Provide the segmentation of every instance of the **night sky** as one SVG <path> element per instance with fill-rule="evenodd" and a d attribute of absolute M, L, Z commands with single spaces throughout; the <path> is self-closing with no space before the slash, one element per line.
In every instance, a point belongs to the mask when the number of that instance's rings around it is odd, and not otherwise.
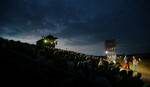
<path fill-rule="evenodd" d="M 142 53 L 146 53 L 150 52 L 150 0 L 0 0 L 0 37 L 10 39 L 14 39 L 15 41 L 19 40 L 22 42 L 27 42 L 33 44 L 35 44 L 37 40 L 41 39 L 42 36 L 45 36 L 50 34 L 58 37 L 58 42 L 57 48 L 66 49 L 74 51 L 81 52 L 86 54 L 99 55 L 105 55 L 105 40 L 114 39 L 116 40 L 117 48 L 117 54 L 123 54 Z"/>

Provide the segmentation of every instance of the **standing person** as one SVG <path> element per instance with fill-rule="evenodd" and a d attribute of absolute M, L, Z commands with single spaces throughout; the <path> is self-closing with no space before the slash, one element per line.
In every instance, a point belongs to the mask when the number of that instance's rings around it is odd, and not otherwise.
<path fill-rule="evenodd" d="M 126 55 L 125 55 L 124 59 L 125 63 L 125 68 L 126 70 L 128 66 L 128 69 L 130 69 L 129 65 L 129 61 Z"/>
<path fill-rule="evenodd" d="M 98 64 L 98 67 L 103 66 L 103 61 L 101 57 L 100 60 Z"/>
<path fill-rule="evenodd" d="M 135 73 L 137 70 L 137 64 L 139 63 L 136 59 L 134 55 L 133 58 L 133 65 Z"/>

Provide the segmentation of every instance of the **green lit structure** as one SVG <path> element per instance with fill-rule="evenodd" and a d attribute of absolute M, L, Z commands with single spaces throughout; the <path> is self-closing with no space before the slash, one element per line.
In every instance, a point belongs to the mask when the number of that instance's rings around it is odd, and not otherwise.
<path fill-rule="evenodd" d="M 49 35 L 45 37 L 41 37 L 43 38 L 41 39 L 36 42 L 37 46 L 41 48 L 46 47 L 50 47 L 55 48 L 55 45 L 57 45 L 57 41 L 55 40 L 58 38 L 51 35 Z"/>

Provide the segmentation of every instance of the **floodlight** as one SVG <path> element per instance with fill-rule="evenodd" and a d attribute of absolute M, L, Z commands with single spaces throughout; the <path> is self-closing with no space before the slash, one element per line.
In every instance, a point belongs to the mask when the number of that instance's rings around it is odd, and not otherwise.
<path fill-rule="evenodd" d="M 104 52 L 107 54 L 108 52 L 109 51 Z"/>
<path fill-rule="evenodd" d="M 44 40 L 45 44 L 47 41 L 48 40 Z"/>

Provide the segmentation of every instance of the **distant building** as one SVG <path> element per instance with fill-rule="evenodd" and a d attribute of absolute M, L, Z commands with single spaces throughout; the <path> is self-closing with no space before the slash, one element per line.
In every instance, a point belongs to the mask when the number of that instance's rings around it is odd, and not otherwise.
<path fill-rule="evenodd" d="M 42 47 L 51 47 L 55 48 L 55 45 L 57 45 L 57 41 L 55 40 L 58 38 L 51 35 L 49 35 L 45 37 L 41 37 L 43 38 L 41 39 L 36 42 L 37 46 L 41 48 Z"/>
<path fill-rule="evenodd" d="M 106 40 L 105 43 L 105 47 L 106 51 L 105 51 L 107 58 L 108 59 L 112 61 L 115 61 L 116 59 L 116 44 L 115 40 Z"/>

